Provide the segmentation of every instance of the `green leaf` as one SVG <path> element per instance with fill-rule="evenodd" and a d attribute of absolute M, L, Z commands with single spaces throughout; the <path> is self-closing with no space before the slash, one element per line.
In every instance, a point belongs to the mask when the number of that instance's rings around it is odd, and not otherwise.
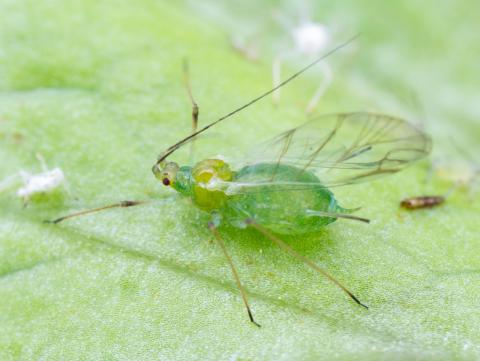
<path fill-rule="evenodd" d="M 336 196 L 345 207 L 363 206 L 360 214 L 373 220 L 369 226 L 340 220 L 316 235 L 284 238 L 292 247 L 330 271 L 370 306 L 368 312 L 352 302 L 341 291 L 254 232 L 224 227 L 221 232 L 246 288 L 260 329 L 250 324 L 226 261 L 207 228 L 208 216 L 162 186 L 149 171 L 159 152 L 189 133 L 191 107 L 182 82 L 181 64 L 185 56 L 189 58 L 194 96 L 200 107 L 201 125 L 215 119 L 271 87 L 271 61 L 276 46 L 261 40 L 261 61 L 252 63 L 233 51 L 227 39 L 255 20 L 258 30 L 275 8 L 265 3 L 233 6 L 210 3 L 209 7 L 144 0 L 136 2 L 104 1 L 20 1 L 5 1 L 0 4 L 0 180 L 24 170 L 37 174 L 41 168 L 34 154 L 42 154 L 50 168 L 61 167 L 68 181 L 62 190 L 34 199 L 25 208 L 13 189 L 0 194 L 0 360 L 347 360 L 478 359 L 480 355 L 479 311 L 480 281 L 479 197 L 464 187 L 454 192 L 443 207 L 414 212 L 398 210 L 399 201 L 406 196 L 447 193 L 451 183 L 437 176 L 426 182 L 428 161 L 381 181 L 336 190 Z M 314 9 L 315 17 L 348 35 L 334 37 L 339 43 L 360 30 L 360 40 L 328 60 L 334 71 L 334 83 L 319 104 L 319 112 L 370 110 L 395 114 L 422 123 L 435 139 L 434 160 L 452 162 L 463 157 L 451 145 L 451 138 L 475 156 L 479 150 L 478 56 L 479 52 L 478 3 L 466 1 L 393 3 L 380 1 L 331 3 Z M 211 130 L 195 147 L 198 155 L 225 153 L 234 148 L 245 149 L 305 120 L 304 110 L 320 79 L 319 70 L 314 70 L 282 90 L 281 104 L 275 108 L 270 98 Z M 126 199 L 156 199 L 153 203 L 139 207 L 112 210 L 53 225 L 41 221 L 76 211 Z M 303 59 L 285 66 L 284 74 L 306 63 Z M 280 31 L 266 28 L 265 39 L 276 39 Z M 189 148 L 177 155 L 177 160 L 188 161 Z M 291 2 L 284 10 L 295 21 Z"/>

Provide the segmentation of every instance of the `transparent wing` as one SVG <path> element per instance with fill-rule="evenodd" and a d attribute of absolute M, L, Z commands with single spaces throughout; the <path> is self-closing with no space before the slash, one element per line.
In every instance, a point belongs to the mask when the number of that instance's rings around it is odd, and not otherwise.
<path fill-rule="evenodd" d="M 412 163 L 428 155 L 431 149 L 431 140 L 428 135 L 402 119 L 386 115 L 363 112 L 343 113 L 320 116 L 298 127 L 285 132 L 263 144 L 240 165 L 244 166 L 262 164 L 288 165 L 297 168 L 299 172 L 305 171 L 315 174 L 324 187 L 334 187 L 372 180 L 385 175 L 396 173 Z M 249 181 L 225 184 L 225 191 L 231 193 L 239 193 L 247 191 L 253 191 L 260 186 L 264 192 L 266 185 L 282 185 L 281 189 L 303 189 L 309 186 L 308 182 L 298 182 L 293 179 L 285 180 L 283 173 L 277 171 L 281 167 L 271 167 L 270 171 L 265 172 Z"/>

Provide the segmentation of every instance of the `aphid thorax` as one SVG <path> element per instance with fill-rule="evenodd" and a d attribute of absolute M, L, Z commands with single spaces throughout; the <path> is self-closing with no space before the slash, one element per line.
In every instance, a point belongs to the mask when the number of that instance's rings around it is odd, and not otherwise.
<path fill-rule="evenodd" d="M 178 163 L 172 162 L 166 162 L 153 166 L 153 172 L 156 178 L 162 181 L 165 186 L 170 186 L 180 193 L 191 198 L 197 207 L 203 210 L 208 211 L 218 210 L 223 208 L 228 196 L 223 191 L 216 189 L 215 184 L 228 182 L 232 180 L 233 173 L 228 164 L 219 159 L 206 159 L 199 162 L 194 167 L 186 166 L 179 167 Z"/>

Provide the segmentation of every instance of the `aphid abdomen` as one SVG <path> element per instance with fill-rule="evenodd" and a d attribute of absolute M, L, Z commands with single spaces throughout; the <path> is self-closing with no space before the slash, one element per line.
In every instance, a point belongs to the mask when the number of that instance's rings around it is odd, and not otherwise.
<path fill-rule="evenodd" d="M 256 179 L 265 180 L 267 175 L 271 175 L 274 181 L 265 183 L 265 185 L 260 184 L 255 189 L 243 191 L 228 197 L 226 204 L 226 219 L 233 225 L 240 225 L 248 218 L 276 233 L 283 234 L 298 234 L 314 232 L 326 225 L 333 222 L 336 218 L 313 216 L 310 211 L 336 212 L 339 208 L 332 193 L 320 183 L 319 179 L 311 172 L 303 171 L 295 166 L 271 164 L 257 164 L 245 167 L 236 173 L 232 181 L 240 184 L 244 182 L 253 183 Z"/>

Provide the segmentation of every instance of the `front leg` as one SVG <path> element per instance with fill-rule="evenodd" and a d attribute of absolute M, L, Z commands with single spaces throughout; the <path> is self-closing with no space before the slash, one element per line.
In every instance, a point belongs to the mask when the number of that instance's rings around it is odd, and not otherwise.
<path fill-rule="evenodd" d="M 86 210 L 69 214 L 58 218 L 53 220 L 48 220 L 44 223 L 52 223 L 56 224 L 68 219 L 89 214 L 98 212 L 114 208 L 123 208 L 135 206 L 145 204 L 150 202 L 148 201 L 133 201 L 125 200 L 127 201 L 122 201 L 118 203 L 108 205 L 96 208 Z"/>

